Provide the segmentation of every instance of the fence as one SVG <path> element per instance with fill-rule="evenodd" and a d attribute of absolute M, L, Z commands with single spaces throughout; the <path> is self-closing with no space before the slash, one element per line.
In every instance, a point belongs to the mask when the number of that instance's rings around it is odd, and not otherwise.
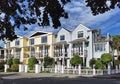
<path fill-rule="evenodd" d="M 49 71 L 50 73 L 54 73 L 58 74 L 56 73 L 63 74 L 68 74 L 83 75 L 100 75 L 115 74 L 120 73 L 120 67 L 118 68 L 117 66 L 116 69 L 111 69 L 109 66 L 108 69 L 103 70 L 97 69 L 81 69 L 81 66 L 80 66 L 76 69 L 77 68 L 65 69 L 64 66 L 58 66 L 60 67 L 56 66 L 58 67 L 55 66 L 55 68 L 45 68 L 42 66 L 38 64 L 36 64 L 35 67 L 35 73 L 40 73 L 42 71 Z M 19 67 L 19 72 L 26 72 L 27 74 L 28 70 L 28 66 L 26 65 L 25 65 L 20 64 Z M 5 65 L 5 73 L 7 69 L 8 67 L 9 69 L 9 65 Z"/>

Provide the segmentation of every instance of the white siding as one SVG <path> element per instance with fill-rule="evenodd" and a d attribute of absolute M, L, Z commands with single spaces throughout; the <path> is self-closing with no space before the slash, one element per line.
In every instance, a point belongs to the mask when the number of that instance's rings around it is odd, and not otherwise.
<path fill-rule="evenodd" d="M 71 42 L 71 32 L 67 31 L 67 30 L 63 28 L 58 32 L 57 37 L 57 38 L 56 42 L 60 42 L 60 36 L 63 35 L 65 36 L 65 41 L 69 42 L 70 40 Z"/>

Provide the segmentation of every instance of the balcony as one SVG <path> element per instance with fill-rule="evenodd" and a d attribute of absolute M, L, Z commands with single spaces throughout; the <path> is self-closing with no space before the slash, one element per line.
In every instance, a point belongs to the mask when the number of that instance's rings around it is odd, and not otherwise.
<path fill-rule="evenodd" d="M 63 57 L 63 53 L 59 52 L 55 52 L 55 57 Z M 66 51 L 65 53 L 65 57 L 68 57 L 68 53 Z"/>

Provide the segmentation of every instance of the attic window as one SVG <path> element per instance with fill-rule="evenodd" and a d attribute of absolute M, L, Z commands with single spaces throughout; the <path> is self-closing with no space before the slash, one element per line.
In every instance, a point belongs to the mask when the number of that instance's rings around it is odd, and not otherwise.
<path fill-rule="evenodd" d="M 78 31 L 78 38 L 79 38 L 83 37 L 83 31 Z"/>

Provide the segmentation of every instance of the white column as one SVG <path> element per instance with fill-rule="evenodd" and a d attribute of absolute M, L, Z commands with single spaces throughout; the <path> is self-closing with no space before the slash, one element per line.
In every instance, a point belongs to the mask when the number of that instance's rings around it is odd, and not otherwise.
<path fill-rule="evenodd" d="M 24 60 L 24 48 L 21 48 L 21 53 L 20 58 L 20 62 L 23 62 Z"/>
<path fill-rule="evenodd" d="M 9 65 L 5 64 L 4 67 L 4 72 L 7 72 L 7 70 L 9 67 Z"/>
<path fill-rule="evenodd" d="M 118 70 L 118 65 L 116 65 L 116 70 L 115 68 L 116 72 L 114 73 L 118 73 L 119 71 L 118 72 L 119 68 Z"/>
<path fill-rule="evenodd" d="M 62 59 L 63 57 L 62 61 L 62 65 L 64 65 L 64 63 L 65 51 L 64 44 L 62 44 Z"/>
<path fill-rule="evenodd" d="M 41 69 L 41 66 L 39 64 L 35 64 L 35 73 L 40 73 Z"/>
<path fill-rule="evenodd" d="M 56 74 L 58 69 L 56 68 L 58 68 L 56 64 L 55 67 L 55 72 Z"/>
<path fill-rule="evenodd" d="M 111 68 L 109 64 L 108 65 L 108 73 L 110 76 L 111 72 Z"/>
<path fill-rule="evenodd" d="M 19 72 L 24 72 L 24 65 L 23 64 L 19 64 Z"/>
<path fill-rule="evenodd" d="M 83 67 L 85 64 L 85 56 L 84 52 L 85 48 L 84 49 L 85 43 L 83 40 Z"/>
<path fill-rule="evenodd" d="M 44 71 L 44 63 L 45 51 L 45 45 L 43 45 L 43 60 L 42 67 L 42 71 Z"/>
<path fill-rule="evenodd" d="M 5 48 L 4 53 L 4 60 L 7 60 L 7 51 L 6 53 L 7 50 Z"/>
<path fill-rule="evenodd" d="M 70 59 L 67 59 L 67 68 L 70 68 Z"/>
<path fill-rule="evenodd" d="M 13 51 L 14 53 L 14 58 L 16 58 L 16 51 L 15 47 Z"/>
<path fill-rule="evenodd" d="M 81 65 L 78 66 L 79 71 L 79 75 L 81 75 Z"/>
<path fill-rule="evenodd" d="M 24 65 L 25 70 L 24 70 L 26 74 L 28 71 L 28 65 Z"/>
<path fill-rule="evenodd" d="M 64 74 L 64 65 L 62 65 L 61 68 L 61 70 L 62 68 L 61 73 Z"/>
<path fill-rule="evenodd" d="M 96 71 L 94 67 L 93 70 L 93 75 L 96 75 Z"/>

